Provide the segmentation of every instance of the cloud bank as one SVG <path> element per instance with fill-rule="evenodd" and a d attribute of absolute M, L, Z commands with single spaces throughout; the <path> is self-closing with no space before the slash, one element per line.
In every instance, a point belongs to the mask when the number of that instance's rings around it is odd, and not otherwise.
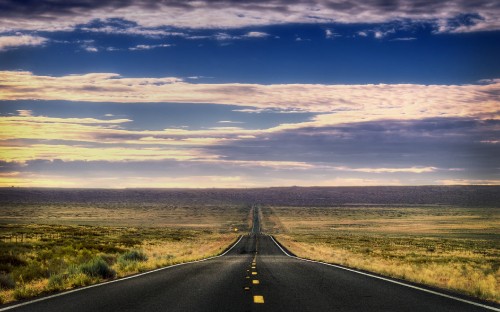
<path fill-rule="evenodd" d="M 188 129 L 138 130 L 128 125 L 133 121 L 128 118 L 53 117 L 36 115 L 35 111 L 18 109 L 16 114 L 0 115 L 0 185 L 36 186 L 153 187 L 199 187 L 315 185 L 445 184 L 452 183 L 483 184 L 498 184 L 498 158 L 500 154 L 500 146 L 497 142 L 500 121 L 491 119 L 444 117 L 404 120 L 387 120 L 334 123 L 327 125 L 313 121 L 281 125 L 264 129 L 246 129 L 238 127 L 222 127 L 216 121 L 213 128 L 194 130 Z M 22 100 L 15 104 L 22 108 Z M 43 101 L 36 106 L 44 105 Z"/>
<path fill-rule="evenodd" d="M 180 0 L 164 1 L 148 0 L 130 1 L 96 0 L 73 1 L 57 0 L 23 1 L 7 0 L 0 3 L 0 32 L 20 30 L 63 31 L 74 29 L 78 25 L 83 25 L 95 20 L 121 19 L 135 23 L 141 27 L 134 27 L 135 32 L 153 31 L 157 27 L 196 28 L 234 28 L 292 23 L 384 23 L 396 21 L 431 22 L 435 24 L 437 32 L 462 32 L 496 30 L 500 29 L 500 4 L 494 0 L 471 1 L 467 0 L 393 0 L 387 1 L 371 0 L 335 1 L 317 0 L 276 0 L 268 1 L 252 0 L 248 1 L 218 0 L 190 1 Z"/>
<path fill-rule="evenodd" d="M 477 117 L 482 119 L 497 118 L 499 113 L 500 83 L 493 79 L 490 84 L 462 85 L 374 84 L 360 85 L 288 84 L 273 84 L 269 85 L 236 83 L 218 84 L 189 83 L 175 77 L 153 78 L 127 78 L 111 73 L 93 73 L 82 75 L 72 75 L 57 77 L 35 75 L 29 72 L 11 71 L 0 71 L 0 100 L 56 100 L 133 103 L 156 102 L 197 103 L 210 103 L 243 106 L 243 110 L 252 107 L 257 110 L 265 110 L 313 112 L 318 114 L 310 124 L 305 123 L 300 126 L 321 126 L 354 122 L 393 119 L 417 119 L 437 117 Z M 283 130 L 289 126 L 283 125 Z"/>

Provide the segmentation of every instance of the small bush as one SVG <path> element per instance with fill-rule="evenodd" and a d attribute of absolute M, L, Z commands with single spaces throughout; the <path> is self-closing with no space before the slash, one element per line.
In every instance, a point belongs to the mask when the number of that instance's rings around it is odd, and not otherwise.
<path fill-rule="evenodd" d="M 65 278 L 63 275 L 59 274 L 55 274 L 50 276 L 48 284 L 48 288 L 51 290 L 60 290 L 64 289 L 64 284 Z"/>
<path fill-rule="evenodd" d="M 14 272 L 13 273 L 16 280 L 20 280 L 21 279 L 25 282 L 29 282 L 29 281 L 41 279 L 49 277 L 49 273 L 47 269 L 43 267 L 41 263 L 34 261 L 32 261 L 27 265 L 19 268 Z"/>
<path fill-rule="evenodd" d="M 102 258 L 98 257 L 99 258 L 95 258 L 90 261 L 86 263 L 81 265 L 80 268 L 81 272 L 90 277 L 112 278 L 116 276 L 116 272 L 112 269 L 109 266 Z"/>
<path fill-rule="evenodd" d="M 122 272 L 133 272 L 137 271 L 137 268 L 139 263 L 136 261 L 132 261 L 124 260 L 123 258 L 119 258 L 117 264 L 118 262 L 118 267 L 121 273 Z"/>
<path fill-rule="evenodd" d="M 120 241 L 120 243 L 126 247 L 132 247 L 141 244 L 141 241 L 137 239 L 129 238 L 121 238 Z"/>
<path fill-rule="evenodd" d="M 112 265 L 117 262 L 117 257 L 114 255 L 106 254 L 104 254 L 100 256 L 108 265 Z"/>
<path fill-rule="evenodd" d="M 0 289 L 11 289 L 15 288 L 16 283 L 15 282 L 11 275 L 4 274 L 0 274 Z"/>
<path fill-rule="evenodd" d="M 134 250 L 125 253 L 120 256 L 120 260 L 131 261 L 147 261 L 148 257 L 141 251 Z"/>
<path fill-rule="evenodd" d="M 23 285 L 23 286 L 16 288 L 14 292 L 14 298 L 18 300 L 30 298 L 35 296 L 39 293 L 33 288 L 28 286 Z"/>
<path fill-rule="evenodd" d="M 92 284 L 93 280 L 93 278 L 86 275 L 87 274 L 82 273 L 78 273 L 74 275 L 71 275 L 68 280 L 68 285 L 72 286 L 73 287 L 77 287 L 86 286 Z"/>

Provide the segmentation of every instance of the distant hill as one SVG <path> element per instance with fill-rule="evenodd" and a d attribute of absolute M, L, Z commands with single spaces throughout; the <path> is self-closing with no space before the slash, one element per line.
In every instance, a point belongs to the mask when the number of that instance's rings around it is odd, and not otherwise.
<path fill-rule="evenodd" d="M 332 206 L 355 205 L 439 205 L 495 207 L 500 207 L 500 186 L 403 186 L 399 187 L 387 186 L 375 187 L 292 187 L 241 189 L 56 189 L 34 188 L 0 188 L 0 204 L 15 203 L 121 203 L 156 203 L 214 205 L 223 203 L 246 204 L 300 206 Z"/>

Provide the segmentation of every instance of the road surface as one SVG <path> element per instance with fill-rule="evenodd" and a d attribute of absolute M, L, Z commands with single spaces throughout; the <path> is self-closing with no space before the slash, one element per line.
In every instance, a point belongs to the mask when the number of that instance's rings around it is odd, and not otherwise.
<path fill-rule="evenodd" d="M 14 308 L 9 311 L 67 312 L 94 311 L 291 311 L 399 311 L 448 311 L 452 312 L 469 311 L 489 311 L 484 308 L 378 279 L 317 263 L 307 262 L 286 256 L 271 237 L 260 233 L 260 225 L 258 214 L 254 214 L 254 225 L 251 233 L 246 235 L 224 256 L 204 261 L 174 267 L 129 279 L 83 290 Z"/>

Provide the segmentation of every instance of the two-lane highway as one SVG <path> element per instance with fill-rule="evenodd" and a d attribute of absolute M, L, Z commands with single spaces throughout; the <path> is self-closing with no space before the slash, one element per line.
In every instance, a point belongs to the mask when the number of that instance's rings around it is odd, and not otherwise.
<path fill-rule="evenodd" d="M 344 270 L 318 263 L 304 261 L 285 255 L 271 237 L 260 233 L 260 222 L 257 209 L 254 209 L 254 224 L 251 232 L 243 237 L 232 249 L 223 256 L 204 261 L 177 266 L 132 278 L 96 287 L 89 288 L 14 308 L 12 311 L 70 311 L 74 312 L 85 311 L 302 311 L 454 311 L 488 311 L 485 307 L 478 306 L 389 282 L 361 274 Z"/>

